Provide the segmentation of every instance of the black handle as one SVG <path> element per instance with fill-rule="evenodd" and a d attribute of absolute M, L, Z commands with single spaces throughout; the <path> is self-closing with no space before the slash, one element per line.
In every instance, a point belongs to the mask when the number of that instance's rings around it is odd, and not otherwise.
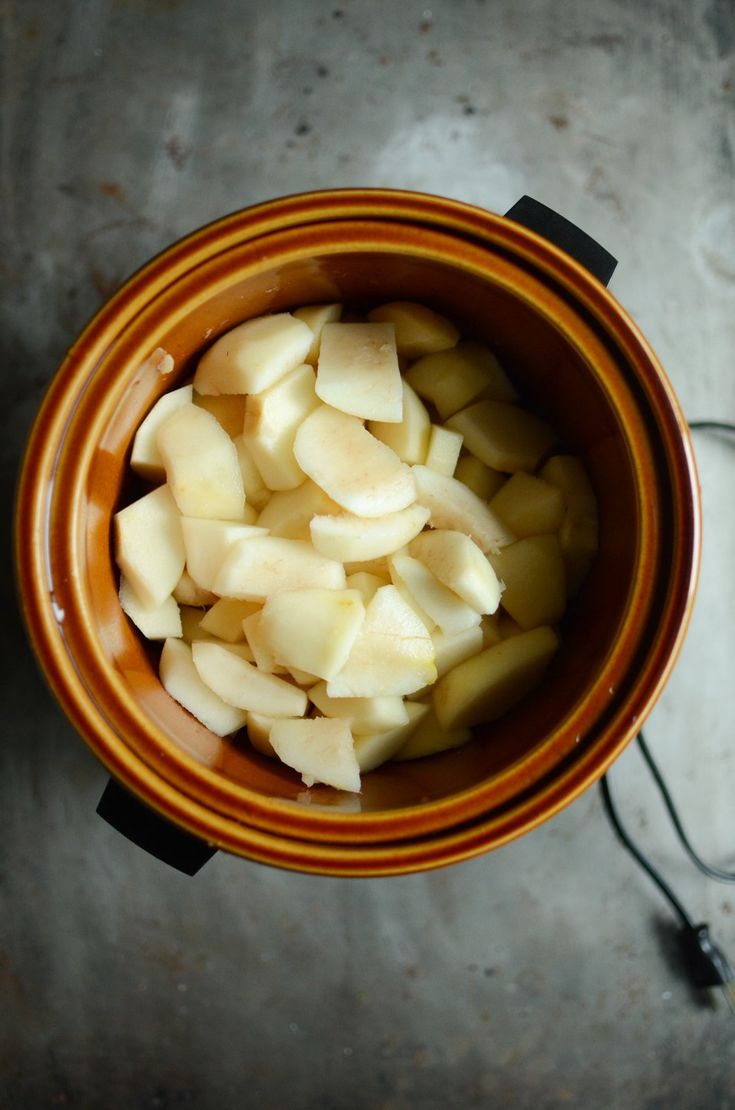
<path fill-rule="evenodd" d="M 96 813 L 128 839 L 155 857 L 187 875 L 193 876 L 216 853 L 217 849 L 171 823 L 156 813 L 112 779 L 110 778 L 97 807 Z"/>
<path fill-rule="evenodd" d="M 506 213 L 506 217 L 525 226 L 547 239 L 570 255 L 591 272 L 602 284 L 607 285 L 617 265 L 617 260 L 606 250 L 586 233 L 568 220 L 545 205 L 528 196 L 524 196 Z"/>

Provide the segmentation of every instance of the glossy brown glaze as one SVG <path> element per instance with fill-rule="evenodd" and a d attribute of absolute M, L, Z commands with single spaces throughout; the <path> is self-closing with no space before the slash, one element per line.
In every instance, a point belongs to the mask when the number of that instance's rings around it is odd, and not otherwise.
<path fill-rule="evenodd" d="M 440 866 L 505 843 L 560 809 L 600 775 L 634 734 L 653 705 L 679 652 L 693 598 L 699 555 L 699 497 L 686 425 L 664 374 L 648 345 L 611 295 L 571 259 L 519 224 L 439 197 L 389 191 L 350 190 L 286 198 L 227 217 L 172 247 L 132 278 L 96 316 L 71 350 L 49 390 L 31 436 L 20 486 L 15 540 L 20 591 L 34 648 L 63 709 L 108 768 L 155 808 L 199 835 L 236 853 L 294 869 L 339 874 L 388 874 Z M 295 774 L 255 753 L 245 740 L 219 741 L 165 694 L 156 675 L 155 652 L 143 644 L 119 609 L 109 536 L 111 517 L 128 491 L 128 455 L 135 429 L 155 399 L 192 371 L 201 352 L 221 333 L 247 317 L 325 300 L 373 303 L 398 297 L 424 301 L 455 319 L 465 333 L 485 339 L 495 348 L 525 395 L 560 431 L 565 447 L 581 456 L 595 484 L 603 522 L 599 556 L 563 627 L 563 648 L 538 692 L 460 751 L 410 763 L 390 764 L 364 777 L 359 798 L 319 786 L 306 791 Z M 147 361 L 158 346 L 173 354 L 176 371 L 166 379 Z"/>

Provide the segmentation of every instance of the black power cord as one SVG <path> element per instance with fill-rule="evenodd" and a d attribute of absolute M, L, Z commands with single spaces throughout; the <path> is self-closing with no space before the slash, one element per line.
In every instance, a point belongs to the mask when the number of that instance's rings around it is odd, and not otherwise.
<path fill-rule="evenodd" d="M 635 842 L 623 823 L 610 789 L 609 774 L 605 774 L 599 781 L 605 813 L 622 844 L 657 886 L 680 920 L 679 939 L 683 966 L 692 984 L 699 989 L 719 989 L 731 1011 L 735 1016 L 735 969 L 725 954 L 712 940 L 707 923 L 696 923 L 660 872 Z M 726 883 L 735 883 L 735 873 L 707 863 L 695 851 L 685 831 L 670 792 L 641 731 L 636 737 L 640 751 L 658 788 L 680 842 L 696 867 L 709 878 Z M 703 420 L 690 422 L 690 429 L 735 435 L 735 424 L 718 421 Z"/>

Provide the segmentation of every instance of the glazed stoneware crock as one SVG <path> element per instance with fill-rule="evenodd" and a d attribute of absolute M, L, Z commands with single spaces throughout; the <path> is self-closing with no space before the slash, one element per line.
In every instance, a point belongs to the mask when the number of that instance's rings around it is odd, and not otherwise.
<path fill-rule="evenodd" d="M 632 738 L 656 701 L 679 651 L 692 605 L 699 555 L 699 497 L 687 426 L 665 375 L 646 341 L 603 284 L 612 268 L 604 251 L 540 205 L 519 206 L 504 217 L 440 197 L 390 190 L 345 190 L 290 196 L 235 213 L 179 241 L 132 277 L 86 327 L 54 377 L 31 434 L 20 482 L 16 523 L 16 554 L 20 596 L 31 641 L 49 684 L 81 736 L 154 824 L 252 859 L 296 870 L 347 876 L 395 874 L 446 865 L 501 845 L 553 815 L 598 778 Z M 244 738 L 219 740 L 169 697 L 157 678 L 156 650 L 143 642 L 120 609 L 110 539 L 111 517 L 128 495 L 128 458 L 135 429 L 156 399 L 191 375 L 201 353 L 224 331 L 253 316 L 326 300 L 367 304 L 396 299 L 420 300 L 454 319 L 464 333 L 489 342 L 530 403 L 556 426 L 566 449 L 581 457 L 594 484 L 602 520 L 599 554 L 561 629 L 562 649 L 534 694 L 460 750 L 412 762 L 389 764 L 363 777 L 363 793 L 354 796 L 321 786 L 306 789 L 295 772 L 256 753 Z"/>

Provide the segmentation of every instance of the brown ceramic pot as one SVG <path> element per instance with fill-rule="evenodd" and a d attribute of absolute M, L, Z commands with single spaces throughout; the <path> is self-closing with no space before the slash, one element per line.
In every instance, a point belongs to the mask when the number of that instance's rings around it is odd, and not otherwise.
<path fill-rule="evenodd" d="M 599 777 L 640 727 L 667 679 L 687 628 L 698 568 L 700 533 L 698 486 L 686 424 L 665 374 L 642 335 L 606 288 L 571 256 L 517 221 L 439 197 L 388 190 L 348 190 L 306 194 L 265 203 L 222 219 L 175 244 L 132 277 L 86 327 L 53 379 L 30 438 L 19 489 L 15 538 L 20 595 L 34 649 L 54 693 L 76 728 L 116 779 L 170 822 L 227 851 L 288 868 L 338 875 L 387 875 L 445 865 L 501 845 L 554 814 Z M 304 788 L 296 774 L 260 756 L 245 742 L 220 741 L 167 696 L 157 677 L 155 658 L 120 611 L 110 540 L 111 517 L 125 495 L 129 451 L 135 429 L 156 398 L 191 373 L 202 350 L 225 330 L 252 316 L 321 301 L 381 301 L 399 298 L 423 301 L 454 319 L 464 332 L 488 340 L 534 405 L 558 428 L 568 449 L 581 457 L 594 483 L 601 512 L 600 553 L 562 628 L 563 647 L 543 683 L 533 695 L 462 750 L 409 763 L 390 764 L 365 776 L 361 796 L 340 794 L 327 787 Z M 172 353 L 176 371 L 164 378 L 148 359 L 158 347 Z"/>

